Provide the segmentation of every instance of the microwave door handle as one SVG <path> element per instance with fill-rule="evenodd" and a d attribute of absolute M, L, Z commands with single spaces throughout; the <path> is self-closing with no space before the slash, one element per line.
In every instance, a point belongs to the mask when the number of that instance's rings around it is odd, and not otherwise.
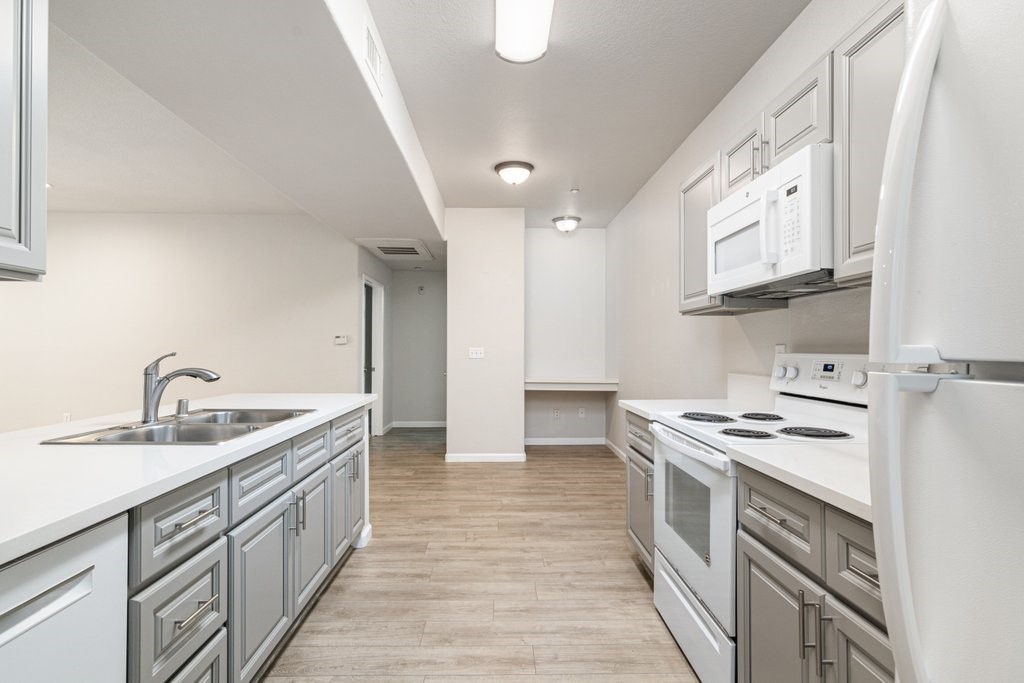
<path fill-rule="evenodd" d="M 766 265 L 773 266 L 779 262 L 778 245 L 777 235 L 769 235 L 771 212 L 768 207 L 777 203 L 778 199 L 778 190 L 766 190 L 762 195 L 760 202 L 761 206 L 759 228 L 761 256 L 761 262 Z"/>

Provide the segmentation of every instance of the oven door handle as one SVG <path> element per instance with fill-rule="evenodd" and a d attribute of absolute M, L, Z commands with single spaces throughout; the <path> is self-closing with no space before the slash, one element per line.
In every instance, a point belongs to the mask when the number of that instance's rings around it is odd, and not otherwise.
<path fill-rule="evenodd" d="M 728 473 L 731 468 L 731 460 L 727 457 L 704 452 L 692 447 L 672 431 L 667 428 L 657 424 L 652 424 L 651 429 L 658 439 L 675 451 L 689 458 L 697 461 L 715 470 Z"/>

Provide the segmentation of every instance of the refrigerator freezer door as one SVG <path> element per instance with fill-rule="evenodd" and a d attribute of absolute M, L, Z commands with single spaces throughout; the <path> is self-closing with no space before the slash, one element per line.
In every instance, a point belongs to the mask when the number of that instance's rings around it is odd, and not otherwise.
<path fill-rule="evenodd" d="M 1021 490 L 1024 485 L 1024 462 L 1020 442 L 1020 409 L 1024 404 L 1024 383 L 965 380 L 933 380 L 934 391 L 929 392 L 920 377 L 873 372 L 869 382 L 871 413 L 870 459 L 873 517 L 885 614 L 901 683 L 942 683 L 1016 680 L 1024 669 L 1024 620 L 1019 616 L 1024 604 L 1024 525 L 1021 521 Z"/>
<path fill-rule="evenodd" d="M 876 363 L 1024 361 L 1024 277 L 1020 276 L 1024 246 L 1024 135 L 1020 135 L 1020 112 L 1024 110 L 1024 62 L 1014 48 L 1024 31 L 1024 6 L 1017 0 L 911 0 L 911 15 L 920 16 L 901 84 L 888 145 L 879 210 L 873 279 L 871 330 L 871 362 Z"/>

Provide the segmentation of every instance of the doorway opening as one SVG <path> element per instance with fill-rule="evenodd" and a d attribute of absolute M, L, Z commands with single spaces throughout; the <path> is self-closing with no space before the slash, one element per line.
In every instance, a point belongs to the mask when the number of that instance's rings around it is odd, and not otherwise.
<path fill-rule="evenodd" d="M 376 436 L 382 435 L 384 430 L 383 420 L 384 382 L 384 288 L 382 284 L 364 275 L 361 309 L 362 332 L 360 337 L 362 354 L 360 389 L 364 393 L 372 393 L 377 395 L 377 399 L 370 405 L 369 416 L 371 435 Z"/>

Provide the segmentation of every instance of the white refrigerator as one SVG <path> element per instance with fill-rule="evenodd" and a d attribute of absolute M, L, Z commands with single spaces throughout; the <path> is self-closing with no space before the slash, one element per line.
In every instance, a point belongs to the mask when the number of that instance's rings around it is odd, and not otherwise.
<path fill-rule="evenodd" d="M 1003 682 L 1024 680 L 1024 3 L 1020 0 L 908 0 L 909 50 L 889 137 L 879 209 L 871 301 L 870 454 L 873 518 L 886 620 L 901 683 Z"/>

